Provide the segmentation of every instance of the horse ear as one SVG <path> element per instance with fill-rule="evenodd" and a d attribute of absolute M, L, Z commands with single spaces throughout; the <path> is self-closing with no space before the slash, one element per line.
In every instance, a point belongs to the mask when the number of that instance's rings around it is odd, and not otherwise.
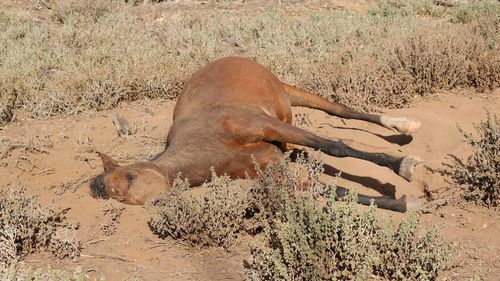
<path fill-rule="evenodd" d="M 103 163 L 103 166 L 105 173 L 108 173 L 112 171 L 116 168 L 119 167 L 118 162 L 107 155 L 99 152 L 97 152 L 98 155 L 101 159 Z"/>

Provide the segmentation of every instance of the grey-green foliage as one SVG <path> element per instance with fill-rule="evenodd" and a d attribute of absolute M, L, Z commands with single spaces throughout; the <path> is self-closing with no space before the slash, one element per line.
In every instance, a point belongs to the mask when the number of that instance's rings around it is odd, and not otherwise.
<path fill-rule="evenodd" d="M 375 5 L 368 10 L 369 14 L 376 16 L 390 17 L 401 16 L 411 16 L 416 15 L 425 16 L 440 17 L 444 15 L 447 9 L 444 6 L 438 5 L 432 0 L 407 0 L 397 1 L 383 0 L 381 1 L 377 1 L 376 5 Z"/>
<path fill-rule="evenodd" d="M 49 267 L 47 268 L 39 268 L 35 269 L 31 268 L 23 268 L 18 264 L 12 264 L 7 267 L 0 266 L 0 280 L 5 281 L 83 281 L 87 279 L 79 266 L 72 271 L 74 272 L 69 272 L 61 270 L 57 270 Z"/>
<path fill-rule="evenodd" d="M 23 187 L 15 186 L 11 186 L 11 190 L 0 186 L 0 264 L 8 265 L 20 259 L 29 253 L 33 253 L 42 249 L 46 249 L 57 257 L 64 258 L 64 257 L 75 258 L 79 256 L 80 252 L 80 242 L 74 238 L 74 227 L 65 222 L 64 213 L 56 211 L 50 208 L 41 206 L 36 199 L 28 195 Z"/>
<path fill-rule="evenodd" d="M 453 23 L 457 23 L 466 24 L 479 19 L 486 17 L 493 19 L 496 24 L 500 24 L 500 2 L 493 0 L 483 0 L 481 1 L 471 1 L 468 3 L 462 3 L 454 7 L 451 11 L 450 21 Z"/>
<path fill-rule="evenodd" d="M 249 203 L 250 209 L 255 210 L 254 219 L 273 221 L 277 213 L 282 213 L 286 198 L 292 197 L 297 193 L 304 191 L 310 192 L 314 197 L 318 197 L 327 187 L 319 181 L 319 177 L 324 170 L 322 162 L 318 155 L 312 155 L 298 154 L 293 167 L 289 155 L 283 156 L 276 156 L 273 163 L 261 168 L 256 163 L 256 178 L 252 181 L 249 193 Z"/>
<path fill-rule="evenodd" d="M 170 237 L 183 240 L 193 245 L 204 246 L 218 246 L 229 247 L 234 241 L 236 237 L 244 231 L 244 217 L 248 204 L 247 191 L 240 186 L 230 183 L 229 176 L 218 176 L 213 172 L 211 182 L 206 186 L 210 189 L 202 195 L 196 197 L 190 194 L 183 194 L 189 187 L 186 182 L 176 179 L 172 191 L 148 205 L 151 215 L 149 225 L 152 231 L 161 237 Z"/>
<path fill-rule="evenodd" d="M 369 14 L 373 16 L 390 17 L 406 17 L 418 15 L 419 16 L 428 16 L 438 18 L 446 18 L 449 22 L 454 23 L 467 24 L 485 18 L 489 18 L 494 22 L 498 23 L 500 19 L 500 3 L 495 0 L 482 0 L 458 1 L 449 7 L 442 5 L 436 1 L 430 0 L 404 0 L 398 1 L 385 0 L 376 2 L 378 3 L 369 9 Z"/>
<path fill-rule="evenodd" d="M 465 132 L 459 126 L 459 130 L 473 150 L 472 154 L 465 162 L 457 157 L 452 155 L 452 163 L 446 165 L 445 173 L 449 175 L 455 183 L 463 188 L 463 196 L 468 200 L 479 202 L 491 207 L 500 207 L 500 122 L 498 116 L 486 110 L 487 116 L 486 120 L 479 122 L 475 127 L 477 137 L 470 133 Z"/>
<path fill-rule="evenodd" d="M 374 205 L 367 211 L 363 211 L 356 205 L 356 195 L 352 192 L 347 200 L 340 202 L 335 199 L 335 192 L 331 191 L 325 207 L 309 196 L 290 198 L 286 201 L 284 211 L 272 222 L 265 227 L 265 245 L 254 245 L 251 249 L 252 258 L 246 262 L 247 280 L 366 280 L 373 275 L 392 280 L 434 280 L 445 267 L 450 256 L 450 246 L 443 242 L 435 229 L 424 231 L 418 220 L 418 215 L 414 214 L 400 224 L 396 232 L 392 231 L 392 224 L 376 216 Z"/>

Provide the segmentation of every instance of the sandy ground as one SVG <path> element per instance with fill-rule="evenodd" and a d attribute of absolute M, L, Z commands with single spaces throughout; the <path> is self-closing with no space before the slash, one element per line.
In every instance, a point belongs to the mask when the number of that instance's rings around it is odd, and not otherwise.
<path fill-rule="evenodd" d="M 26 265 L 60 268 L 71 270 L 79 265 L 90 279 L 104 276 L 106 280 L 138 279 L 143 280 L 241 280 L 245 277 L 242 262 L 247 254 L 245 240 L 230 252 L 217 249 L 196 250 L 170 239 L 161 239 L 152 234 L 147 225 L 148 213 L 142 206 L 126 206 L 112 200 L 96 200 L 89 195 L 89 180 L 103 171 L 101 163 L 94 151 L 98 150 L 109 154 L 124 164 L 146 159 L 162 150 L 171 121 L 174 102 L 154 100 L 123 104 L 115 110 L 47 120 L 31 120 L 21 113 L 14 122 L 0 128 L 0 141 L 17 145 L 0 160 L 0 186 L 26 187 L 29 193 L 37 196 L 45 204 L 54 204 L 58 209 L 69 208 L 67 218 L 80 224 L 77 236 L 83 243 L 82 257 L 77 261 L 57 260 L 42 253 L 30 256 L 22 263 Z M 342 171 L 342 178 L 337 182 L 340 187 L 355 188 L 361 193 L 376 195 L 379 191 L 399 195 L 414 194 L 425 204 L 424 186 L 433 191 L 441 190 L 447 186 L 444 177 L 431 170 L 441 167 L 449 153 L 462 157 L 471 152 L 457 130 L 457 124 L 467 131 L 472 131 L 473 123 L 485 118 L 484 106 L 494 113 L 500 114 L 500 91 L 489 95 L 472 95 L 452 93 L 440 93 L 419 101 L 410 109 L 391 110 L 386 113 L 416 118 L 422 122 L 422 129 L 410 137 L 399 135 L 373 124 L 354 120 L 343 120 L 318 111 L 305 108 L 295 108 L 296 119 L 299 126 L 326 137 L 339 137 L 419 156 L 425 160 L 425 165 L 417 168 L 414 182 L 408 183 L 386 168 L 357 159 L 323 156 L 325 163 L 333 167 L 327 171 Z M 456 244 L 457 252 L 454 256 L 451 268 L 442 277 L 448 280 L 468 280 L 475 274 L 486 280 L 496 280 L 500 273 L 500 217 L 498 212 L 475 206 L 450 204 L 424 215 L 424 223 L 443 226 L 444 238 Z M 129 120 L 133 134 L 119 137 L 112 120 L 117 114 Z M 406 215 L 380 209 L 380 215 L 392 217 L 396 222 Z M 330 180 L 331 176 L 325 175 L 323 180 Z M 118 213 L 117 219 L 113 222 L 113 216 Z"/>

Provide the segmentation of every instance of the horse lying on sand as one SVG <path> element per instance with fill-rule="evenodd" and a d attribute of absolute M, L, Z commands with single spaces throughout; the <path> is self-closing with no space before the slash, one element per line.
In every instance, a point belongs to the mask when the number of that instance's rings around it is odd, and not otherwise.
<path fill-rule="evenodd" d="M 165 150 L 152 160 L 123 166 L 107 155 L 100 153 L 105 172 L 102 178 L 105 192 L 112 198 L 128 204 L 142 204 L 171 188 L 174 177 L 179 174 L 188 179 L 191 185 L 196 186 L 210 180 L 212 166 L 217 174 L 226 174 L 232 178 L 242 178 L 246 175 L 255 176 L 253 157 L 258 165 L 266 165 L 276 154 L 285 151 L 287 143 L 319 149 L 324 153 L 337 157 L 353 157 L 366 160 L 389 168 L 406 180 L 411 181 L 414 166 L 422 162 L 419 158 L 408 156 L 403 157 L 380 152 L 367 152 L 354 148 L 352 141 L 341 139 L 326 139 L 292 125 L 292 106 L 302 106 L 318 109 L 339 117 L 368 121 L 404 134 L 410 134 L 418 130 L 421 124 L 403 117 L 396 117 L 358 112 L 343 105 L 328 101 L 314 94 L 303 91 L 280 81 L 274 74 L 261 65 L 249 59 L 238 57 L 226 57 L 210 63 L 194 74 L 187 83 L 174 109 L 173 124 L 169 132 Z M 375 204 L 379 207 L 403 212 L 418 206 L 418 200 L 412 196 L 404 196 L 398 199 L 385 197 L 373 197 Z M 372 198 L 367 196 L 359 196 L 359 203 L 368 204 Z"/>

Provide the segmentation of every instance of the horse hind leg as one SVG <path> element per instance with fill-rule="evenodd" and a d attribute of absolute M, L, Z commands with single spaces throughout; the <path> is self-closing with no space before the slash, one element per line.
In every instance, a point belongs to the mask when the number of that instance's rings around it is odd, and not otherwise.
<path fill-rule="evenodd" d="M 367 121 L 401 133 L 409 135 L 417 131 L 420 127 L 421 123 L 417 121 L 407 119 L 406 117 L 397 117 L 385 115 L 378 115 L 360 112 L 354 110 L 341 104 L 331 102 L 317 95 L 303 91 L 287 84 L 283 83 L 284 89 L 288 94 L 292 106 L 303 106 L 321 110 L 331 115 L 333 115 L 348 119 L 355 119 Z"/>
<path fill-rule="evenodd" d="M 296 127 L 272 117 L 264 115 L 252 116 L 251 120 L 247 120 L 243 123 L 238 125 L 241 134 L 247 135 L 252 135 L 256 138 L 268 142 L 278 142 L 295 144 L 309 147 L 321 150 L 322 152 L 335 157 L 352 157 L 369 161 L 381 166 L 387 167 L 391 169 L 397 174 L 409 181 L 411 181 L 414 167 L 423 162 L 419 158 L 411 156 L 399 156 L 387 153 L 369 145 L 364 145 L 361 147 L 367 147 L 377 152 L 368 152 L 352 147 L 356 144 L 353 141 L 340 139 L 328 139 L 318 136 L 307 131 Z"/>
<path fill-rule="evenodd" d="M 401 212 L 405 212 L 414 210 L 420 208 L 420 203 L 418 199 L 413 195 L 403 195 L 397 199 L 390 196 L 369 196 L 361 194 L 358 194 L 357 198 L 357 202 L 364 205 L 369 205 L 373 203 L 379 208 Z M 347 189 L 336 187 L 336 194 L 339 199 L 347 195 Z"/>
<path fill-rule="evenodd" d="M 379 208 L 401 212 L 405 212 L 414 210 L 420 207 L 420 202 L 415 196 L 410 194 L 401 196 L 400 198 L 395 198 L 394 195 L 370 196 L 357 193 L 357 203 L 369 206 L 372 203 Z M 315 185 L 312 180 L 305 175 L 299 180 L 299 186 L 300 190 L 309 191 L 317 194 L 326 195 L 330 186 L 319 180 L 320 185 Z M 340 199 L 346 197 L 348 193 L 348 189 L 336 185 L 335 192 L 336 197 Z M 296 149 L 293 153 L 296 158 L 303 151 Z"/>

